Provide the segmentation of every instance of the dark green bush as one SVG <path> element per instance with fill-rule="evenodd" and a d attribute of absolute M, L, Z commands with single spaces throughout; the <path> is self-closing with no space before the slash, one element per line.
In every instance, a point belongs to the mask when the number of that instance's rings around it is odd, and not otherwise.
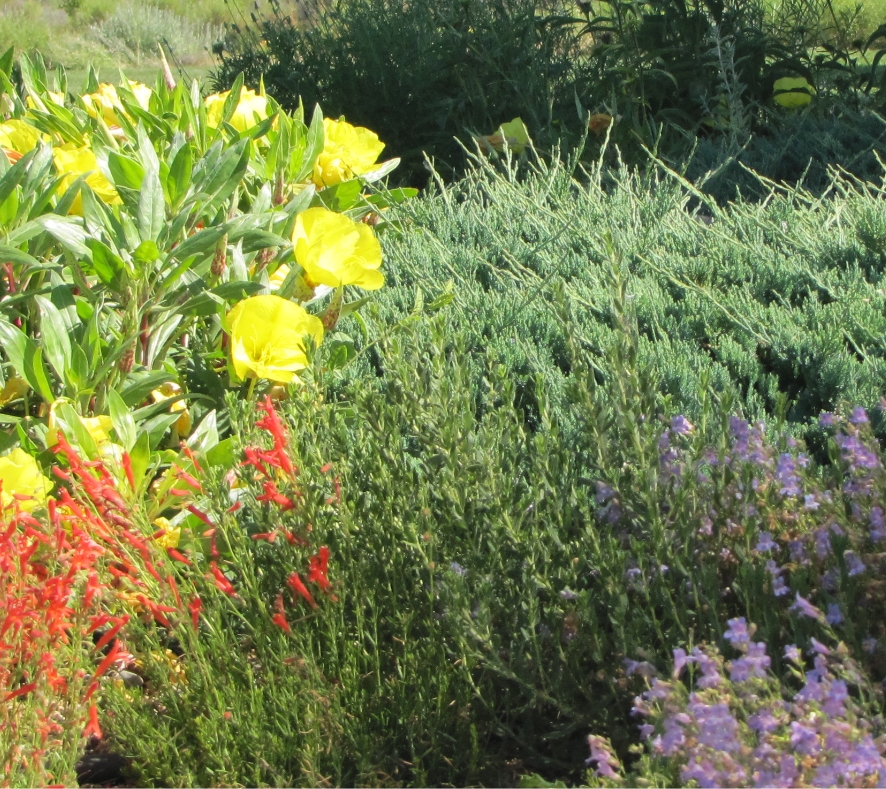
<path fill-rule="evenodd" d="M 573 90 L 579 71 L 576 32 L 568 28 L 546 28 L 537 16 L 540 10 L 538 0 L 417 0 L 407 3 L 396 0 L 342 0 L 331 5 L 310 30 L 301 30 L 279 15 L 261 23 L 257 31 L 244 31 L 229 38 L 214 77 L 217 88 L 228 87 L 239 72 L 245 72 L 248 83 L 257 84 L 262 75 L 269 92 L 285 107 L 320 104 L 328 117 L 345 116 L 350 122 L 372 128 L 388 146 L 384 155 L 404 158 L 397 178 L 423 184 L 429 175 L 424 166 L 424 153 L 439 162 L 443 173 L 460 166 L 464 158 L 454 136 L 466 140 L 469 133 L 489 134 L 514 117 L 521 116 L 541 143 L 559 136 L 567 122 L 576 134 L 581 120 L 576 114 Z"/>

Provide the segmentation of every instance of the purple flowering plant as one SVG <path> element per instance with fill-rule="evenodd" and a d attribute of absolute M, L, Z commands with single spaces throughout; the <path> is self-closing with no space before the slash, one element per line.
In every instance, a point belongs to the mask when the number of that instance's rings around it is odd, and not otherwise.
<path fill-rule="evenodd" d="M 865 679 L 842 642 L 832 649 L 814 639 L 808 662 L 796 646 L 787 647 L 783 658 L 788 668 L 785 680 L 774 675 L 765 643 L 753 640 L 756 629 L 742 618 L 734 618 L 723 636 L 738 656 L 727 661 L 715 646 L 697 646 L 687 653 L 682 647 L 674 650 L 673 670 L 668 680 L 646 675 L 647 690 L 634 700 L 634 714 L 639 717 L 640 745 L 633 748 L 638 757 L 628 777 L 605 740 L 592 734 L 589 785 L 696 785 L 700 787 L 838 786 L 871 787 L 886 785 L 886 742 L 879 736 L 884 721 L 869 712 L 872 706 L 865 692 Z"/>

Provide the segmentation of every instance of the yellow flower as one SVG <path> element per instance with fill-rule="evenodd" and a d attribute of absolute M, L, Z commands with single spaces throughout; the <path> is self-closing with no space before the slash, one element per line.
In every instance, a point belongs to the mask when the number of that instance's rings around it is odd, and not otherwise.
<path fill-rule="evenodd" d="M 328 187 L 371 171 L 385 146 L 375 133 L 364 127 L 356 127 L 344 121 L 337 121 L 326 118 L 324 122 L 324 147 L 315 164 L 312 181 L 319 188 Z"/>
<path fill-rule="evenodd" d="M 785 108 L 798 108 L 808 105 L 816 91 L 814 87 L 803 77 L 784 77 L 774 81 L 774 101 Z"/>
<path fill-rule="evenodd" d="M 100 172 L 95 155 L 88 146 L 77 147 L 71 142 L 54 149 L 53 156 L 57 170 L 64 176 L 59 188 L 62 195 L 78 177 L 85 173 L 90 173 L 85 180 L 99 198 L 108 205 L 122 205 L 122 201 L 116 190 L 104 175 Z M 79 193 L 68 213 L 82 215 L 82 200 Z"/>
<path fill-rule="evenodd" d="M 232 364 L 236 375 L 242 379 L 248 377 L 263 378 L 282 383 L 289 383 L 297 371 L 304 369 L 308 364 L 304 341 L 305 335 L 310 335 L 318 346 L 322 340 L 324 328 L 320 319 L 307 313 L 302 307 L 292 302 L 273 295 L 259 295 L 242 300 L 225 317 L 225 328 L 230 335 Z"/>
<path fill-rule="evenodd" d="M 0 406 L 4 406 L 20 398 L 29 390 L 30 386 L 23 378 L 14 375 L 8 378 L 0 394 Z"/>
<path fill-rule="evenodd" d="M 503 152 L 506 145 L 514 153 L 518 155 L 523 152 L 530 140 L 527 129 L 522 119 L 518 117 L 507 123 L 501 125 L 496 133 L 478 138 L 484 147 L 491 148 L 499 152 Z"/>
<path fill-rule="evenodd" d="M 78 417 L 98 447 L 110 442 L 110 433 L 113 428 L 111 417 L 106 415 L 100 415 L 96 417 Z M 58 419 L 55 412 L 61 403 L 70 403 L 68 399 L 62 398 L 51 403 L 47 425 L 46 442 L 47 449 L 55 446 L 58 442 Z M 67 437 L 72 440 L 72 436 Z"/>
<path fill-rule="evenodd" d="M 30 512 L 39 506 L 45 504 L 48 493 L 52 486 L 51 480 L 45 476 L 34 458 L 19 447 L 5 456 L 0 457 L 0 503 L 4 509 L 13 506 L 16 501 L 21 511 Z"/>
<path fill-rule="evenodd" d="M 245 131 L 268 117 L 268 103 L 266 97 L 244 87 L 241 90 L 239 102 L 233 114 L 228 123 L 240 132 Z M 221 93 L 208 95 L 204 101 L 207 111 L 207 125 L 216 129 L 222 120 L 224 105 L 231 91 Z"/>
<path fill-rule="evenodd" d="M 118 114 L 123 112 L 123 107 L 115 87 L 108 83 L 100 83 L 97 93 L 87 94 L 81 97 L 90 115 L 96 118 L 101 117 L 109 127 L 121 125 Z M 129 86 L 139 105 L 144 109 L 148 109 L 152 92 L 150 88 L 142 83 L 129 80 Z"/>
<path fill-rule="evenodd" d="M 182 399 L 173 402 L 170 406 L 170 412 L 181 414 L 175 425 L 179 434 L 184 436 L 190 433 L 192 425 L 192 420 L 186 402 Z M 172 382 L 168 382 L 161 385 L 158 389 L 152 390 L 151 394 L 155 403 L 180 395 L 182 390 L 178 385 Z"/>
<path fill-rule="evenodd" d="M 371 291 L 384 285 L 384 275 L 378 270 L 382 261 L 381 247 L 369 225 L 352 220 L 348 217 L 321 207 L 307 209 L 297 215 L 293 235 L 295 259 L 304 270 L 308 286 L 325 285 L 332 287 L 355 285 Z"/>
<path fill-rule="evenodd" d="M 0 124 L 0 147 L 21 154 L 26 153 L 36 147 L 41 138 L 45 137 L 34 127 L 22 120 L 12 119 Z"/>
<path fill-rule="evenodd" d="M 158 517 L 151 523 L 158 528 L 166 532 L 155 540 L 156 544 L 163 549 L 178 548 L 181 535 L 181 527 L 177 526 L 173 527 L 168 519 L 164 517 Z"/>

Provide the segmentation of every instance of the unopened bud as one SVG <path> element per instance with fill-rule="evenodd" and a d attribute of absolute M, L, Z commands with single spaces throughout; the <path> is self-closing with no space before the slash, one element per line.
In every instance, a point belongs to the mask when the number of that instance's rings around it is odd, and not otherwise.
<path fill-rule="evenodd" d="M 224 234 L 217 244 L 211 268 L 211 274 L 216 277 L 221 277 L 226 270 L 227 240 L 227 234 Z"/>
<path fill-rule="evenodd" d="M 135 354 L 135 347 L 134 344 L 128 347 L 121 356 L 118 364 L 118 368 L 122 373 L 127 374 L 132 370 L 134 364 Z"/>

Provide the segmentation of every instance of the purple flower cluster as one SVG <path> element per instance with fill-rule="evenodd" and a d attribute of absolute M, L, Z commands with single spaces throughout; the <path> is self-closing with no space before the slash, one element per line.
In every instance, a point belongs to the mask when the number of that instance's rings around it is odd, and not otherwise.
<path fill-rule="evenodd" d="M 805 685 L 798 693 L 789 693 L 771 672 L 765 643 L 751 641 L 755 629 L 742 618 L 731 619 L 724 637 L 742 656 L 725 664 L 731 680 L 722 679 L 724 660 L 715 649 L 674 650 L 673 683 L 652 678 L 648 690 L 635 700 L 634 713 L 647 718 L 639 727 L 652 757 L 678 763 L 682 782 L 695 781 L 699 787 L 740 786 L 858 786 L 886 786 L 886 757 L 871 733 L 872 726 L 851 696 L 846 678 L 856 671 L 840 649 L 833 650 L 813 639 L 814 667 L 805 673 Z M 688 664 L 696 664 L 702 670 L 688 689 L 679 679 Z M 805 668 L 799 648 L 788 646 L 784 656 L 799 668 Z M 603 760 L 608 770 L 616 767 L 592 747 L 592 759 Z"/>

